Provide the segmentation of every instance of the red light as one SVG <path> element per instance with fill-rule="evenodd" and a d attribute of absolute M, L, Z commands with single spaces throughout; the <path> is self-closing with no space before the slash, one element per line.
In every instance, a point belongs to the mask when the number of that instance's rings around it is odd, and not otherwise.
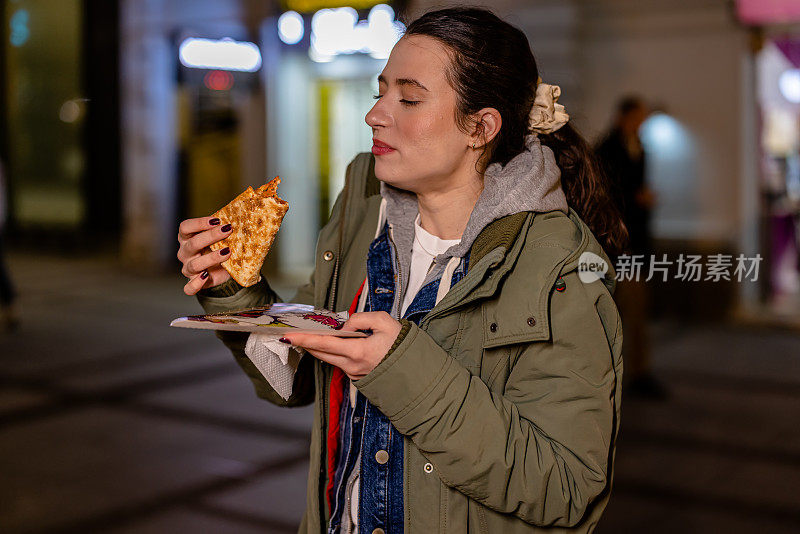
<path fill-rule="evenodd" d="M 234 84 L 234 78 L 232 74 L 226 71 L 214 70 L 208 72 L 204 77 L 204 84 L 208 89 L 216 91 L 226 91 L 231 89 Z"/>

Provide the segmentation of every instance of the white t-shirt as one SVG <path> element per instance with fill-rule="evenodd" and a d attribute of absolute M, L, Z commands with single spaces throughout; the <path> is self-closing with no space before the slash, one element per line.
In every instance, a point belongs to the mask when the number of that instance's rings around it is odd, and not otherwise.
<path fill-rule="evenodd" d="M 423 282 L 429 271 L 434 258 L 460 242 L 460 239 L 450 240 L 444 240 L 424 230 L 419 224 L 420 218 L 419 213 L 415 220 L 415 237 L 412 249 L 412 255 L 409 279 L 401 309 L 402 316 L 422 286 Z"/>
<path fill-rule="evenodd" d="M 419 224 L 420 218 L 419 213 L 415 220 L 415 237 L 412 249 L 412 255 L 409 279 L 401 309 L 402 316 L 420 289 L 435 257 L 444 252 L 454 245 L 459 243 L 461 239 L 449 240 L 443 240 L 423 229 Z M 358 533 L 358 515 L 360 476 L 354 473 L 355 478 L 352 482 L 350 497 L 350 522 L 353 527 L 353 532 Z M 350 397 L 351 407 L 355 404 L 356 387 L 350 382 Z"/>

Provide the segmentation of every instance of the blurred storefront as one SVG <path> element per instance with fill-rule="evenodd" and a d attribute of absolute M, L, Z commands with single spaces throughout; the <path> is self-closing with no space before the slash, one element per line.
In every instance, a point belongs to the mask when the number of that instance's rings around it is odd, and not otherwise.
<path fill-rule="evenodd" d="M 363 119 L 377 90 L 377 77 L 403 27 L 396 20 L 404 2 L 305 0 L 268 1 L 244 0 L 8 0 L 3 3 L 0 154 L 5 161 L 9 185 L 10 229 L 14 242 L 45 250 L 56 244 L 63 251 L 96 250 L 102 243 L 118 249 L 124 261 L 134 269 L 175 269 L 176 229 L 182 219 L 209 215 L 243 190 L 279 175 L 283 181 L 279 192 L 292 206 L 267 266 L 269 270 L 299 280 L 312 268 L 316 235 L 343 184 L 345 167 L 357 152 L 371 150 L 371 132 Z"/>
<path fill-rule="evenodd" d="M 743 21 L 753 27 L 753 49 L 755 64 L 756 99 L 759 116 L 759 188 L 758 209 L 760 214 L 759 241 L 768 266 L 758 299 L 765 312 L 779 319 L 783 318 L 800 322 L 800 209 L 800 4 L 793 2 L 774 3 L 770 6 L 751 2 L 741 2 L 739 11 Z"/>
<path fill-rule="evenodd" d="M 136 266 L 174 266 L 176 225 L 184 218 L 210 215 L 249 185 L 255 187 L 278 175 L 282 181 L 278 193 L 291 204 L 280 234 L 268 258 L 267 271 L 295 281 L 305 280 L 313 264 L 316 236 L 342 186 L 346 165 L 358 152 L 371 150 L 371 131 L 363 120 L 377 88 L 377 77 L 398 35 L 395 19 L 403 4 L 358 0 L 349 3 L 326 0 L 259 2 L 244 0 L 224 2 L 150 0 L 146 2 L 123 0 L 121 4 L 122 43 L 121 47 L 123 176 L 125 203 L 125 226 L 122 255 Z M 378 32 L 391 37 L 388 43 L 374 37 Z"/>
<path fill-rule="evenodd" d="M 265 134 L 263 86 L 260 79 L 261 53 L 256 43 L 260 24 L 275 9 L 271 3 L 246 0 L 215 1 L 211 0 L 120 0 L 120 78 L 122 166 L 122 186 L 124 202 L 121 253 L 126 263 L 137 269 L 176 269 L 178 223 L 185 218 L 210 215 L 248 186 L 262 182 L 266 173 L 264 149 Z M 219 61 L 219 46 L 227 48 Z"/>
<path fill-rule="evenodd" d="M 3 2 L 0 17 L 2 21 L 0 57 L 0 157 L 4 162 L 8 183 L 9 233 L 14 242 L 34 243 L 37 247 L 67 250 L 92 248 L 101 243 L 113 243 L 119 237 L 120 225 L 118 94 L 117 60 L 118 34 L 116 3 L 99 0 L 10 0 Z"/>

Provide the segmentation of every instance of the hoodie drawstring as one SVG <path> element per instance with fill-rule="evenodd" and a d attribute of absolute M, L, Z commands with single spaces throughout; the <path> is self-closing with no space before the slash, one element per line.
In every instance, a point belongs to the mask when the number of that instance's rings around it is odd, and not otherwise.
<path fill-rule="evenodd" d="M 451 287 L 452 277 L 455 270 L 460 262 L 460 258 L 453 256 L 448 262 L 442 274 L 438 289 L 435 303 L 438 304 L 447 293 Z"/>
<path fill-rule="evenodd" d="M 436 305 L 442 300 L 449 290 L 451 286 L 453 273 L 460 263 L 460 258 L 455 256 L 450 258 L 442 274 L 439 285 L 435 302 Z M 386 206 L 387 200 L 383 198 L 380 205 L 378 218 L 378 222 L 374 238 L 375 239 L 379 236 L 386 221 Z M 369 293 L 369 289 L 368 278 L 365 278 L 356 311 L 361 312 L 365 309 L 367 297 Z"/>

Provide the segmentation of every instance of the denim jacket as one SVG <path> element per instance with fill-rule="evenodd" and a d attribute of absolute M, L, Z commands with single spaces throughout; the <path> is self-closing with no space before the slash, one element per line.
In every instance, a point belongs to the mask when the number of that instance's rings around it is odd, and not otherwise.
<path fill-rule="evenodd" d="M 339 449 L 334 485 L 334 500 L 328 534 L 340 533 L 340 527 L 350 523 L 344 515 L 349 514 L 350 481 L 354 470 L 359 469 L 359 532 L 373 532 L 377 527 L 390 534 L 403 533 L 403 435 L 396 430 L 387 418 L 358 391 L 354 407 L 349 401 L 341 403 Z M 400 279 L 396 271 L 397 254 L 386 223 L 382 232 L 370 245 L 367 257 L 367 272 L 369 293 L 364 311 L 385 311 L 390 314 L 395 300 L 404 297 L 394 282 Z M 418 323 L 435 305 L 440 278 L 426 284 L 417 292 L 402 318 Z M 463 278 L 468 260 L 467 254 L 453 273 L 451 287 Z"/>

